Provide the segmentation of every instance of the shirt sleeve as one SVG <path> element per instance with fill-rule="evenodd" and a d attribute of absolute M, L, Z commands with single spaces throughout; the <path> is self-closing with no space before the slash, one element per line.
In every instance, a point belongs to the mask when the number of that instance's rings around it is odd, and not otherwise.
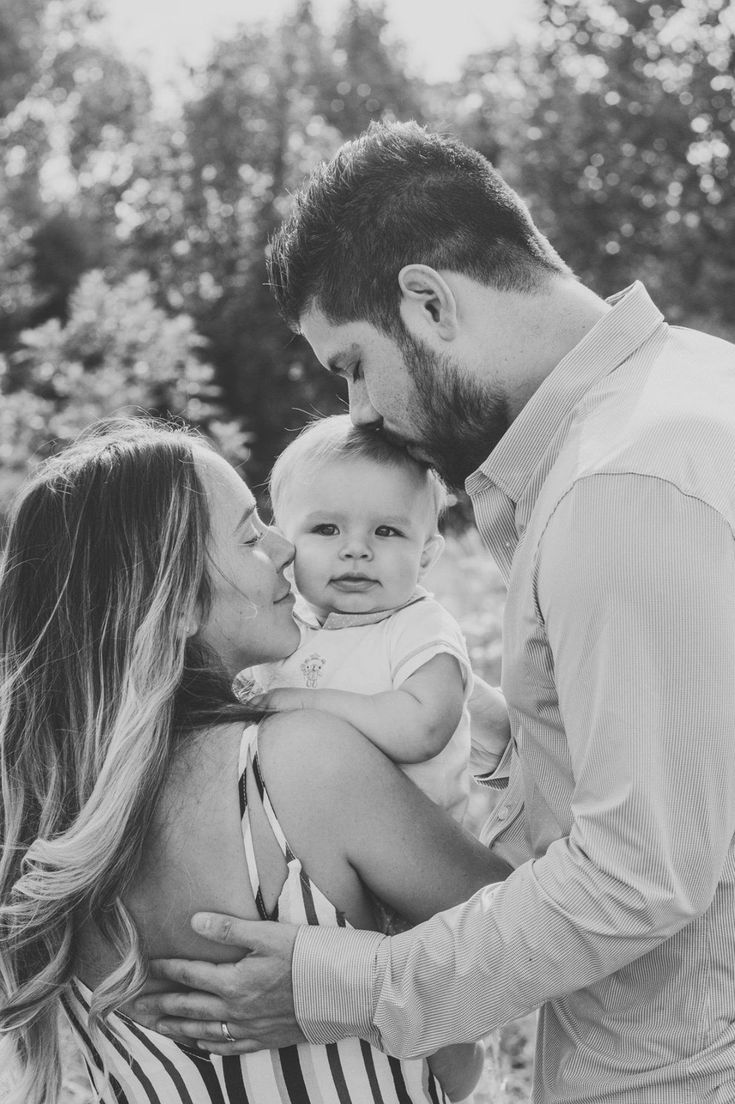
<path fill-rule="evenodd" d="M 436 655 L 446 653 L 454 656 L 459 663 L 467 697 L 472 689 L 472 674 L 465 641 L 461 629 L 450 613 L 431 597 L 426 597 L 398 612 L 391 619 L 391 677 L 395 690 L 421 667 Z"/>
<path fill-rule="evenodd" d="M 539 858 L 524 863 L 502 884 L 482 889 L 471 899 L 406 933 L 366 946 L 347 946 L 355 933 L 339 932 L 340 955 L 314 929 L 295 947 L 294 980 L 300 1022 L 311 1039 L 316 1024 L 329 1024 L 330 1039 L 354 1032 L 400 1056 L 424 1055 L 441 1044 L 473 1039 L 549 1000 L 592 984 L 649 951 L 706 910 L 713 898 L 735 830 L 735 758 L 732 747 L 735 687 L 735 551 L 731 526 L 718 512 L 662 480 L 637 476 L 594 476 L 579 482 L 558 506 L 540 545 L 536 576 L 537 613 L 550 645 L 574 780 L 571 829 Z M 335 1022 L 335 993 L 343 984 L 350 995 L 349 1021 Z"/>
<path fill-rule="evenodd" d="M 482 786 L 495 789 L 507 788 L 513 751 L 512 739 L 508 741 L 503 752 L 499 754 L 494 750 L 487 747 L 480 736 L 479 739 L 472 729 L 471 753 L 469 766 L 475 782 Z"/>

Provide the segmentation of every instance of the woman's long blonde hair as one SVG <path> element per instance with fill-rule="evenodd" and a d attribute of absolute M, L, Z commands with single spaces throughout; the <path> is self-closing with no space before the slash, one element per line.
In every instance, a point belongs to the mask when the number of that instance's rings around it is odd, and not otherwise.
<path fill-rule="evenodd" d="M 119 955 L 120 966 L 94 992 L 90 1025 L 94 1037 L 98 1020 L 139 991 L 146 974 L 136 929 L 121 897 L 139 865 L 144 839 L 178 738 L 200 720 L 237 708 L 226 681 L 187 634 L 187 623 L 209 603 L 206 561 L 209 510 L 194 460 L 203 443 L 184 432 L 139 421 L 103 425 L 42 466 L 25 487 L 13 509 L 0 571 L 0 773 L 3 809 L 0 863 L 0 1036 L 21 1072 L 14 1099 L 23 1104 L 54 1104 L 59 1092 L 60 1062 L 57 1028 L 59 1003 L 74 971 L 74 931 L 90 918 Z"/>

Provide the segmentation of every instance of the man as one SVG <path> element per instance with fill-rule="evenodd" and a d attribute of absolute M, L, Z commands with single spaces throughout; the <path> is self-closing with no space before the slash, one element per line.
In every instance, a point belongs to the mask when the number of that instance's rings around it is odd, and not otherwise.
<path fill-rule="evenodd" d="M 347 380 L 352 420 L 386 433 L 471 495 L 478 526 L 508 580 L 502 680 L 513 727 L 509 790 L 485 832 L 487 842 L 518 865 L 509 879 L 408 933 L 388 938 L 375 933 L 256 924 L 207 916 L 194 919 L 199 931 L 252 952 L 234 967 L 162 962 L 156 973 L 205 992 L 144 999 L 143 1006 L 164 1029 L 205 1042 L 232 1035 L 239 1050 L 360 1035 L 401 1056 L 424 1054 L 448 1042 L 473 1039 L 540 1006 L 534 1092 L 537 1101 L 654 1102 L 735 1101 L 735 846 L 735 348 L 703 334 L 669 328 L 639 283 L 605 302 L 579 283 L 533 224 L 523 204 L 480 155 L 411 124 L 376 125 L 316 172 L 274 243 L 269 265 L 274 292 L 290 325 L 304 334 L 325 366 Z"/>

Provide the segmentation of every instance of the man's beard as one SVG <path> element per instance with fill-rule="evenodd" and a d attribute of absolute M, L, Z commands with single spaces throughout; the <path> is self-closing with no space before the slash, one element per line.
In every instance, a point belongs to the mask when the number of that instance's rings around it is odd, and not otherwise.
<path fill-rule="evenodd" d="M 472 379 L 465 378 L 455 361 L 448 354 L 440 355 L 426 347 L 404 331 L 399 342 L 405 365 L 414 383 L 418 408 L 413 412 L 416 434 L 412 442 L 423 447 L 429 461 L 449 487 L 463 489 L 466 478 L 481 465 L 509 427 L 510 421 L 505 397 L 490 394 L 487 387 Z"/>

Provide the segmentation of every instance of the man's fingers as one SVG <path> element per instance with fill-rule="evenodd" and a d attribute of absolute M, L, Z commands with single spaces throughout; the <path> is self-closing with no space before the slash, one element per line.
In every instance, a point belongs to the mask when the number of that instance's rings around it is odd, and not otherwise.
<path fill-rule="evenodd" d="M 200 1048 L 208 1052 L 224 1056 L 239 1054 L 252 1053 L 263 1049 L 263 1043 L 249 1040 L 240 1040 L 235 1044 L 227 1043 L 223 1040 L 221 1043 L 203 1039 L 199 1043 Z"/>
<path fill-rule="evenodd" d="M 241 1051 L 232 1049 L 242 1042 L 232 1030 L 232 1020 L 228 1025 L 228 1029 L 234 1038 L 236 1042 L 227 1041 L 222 1032 L 221 1021 L 182 1020 L 163 1016 L 155 1022 L 155 1030 L 165 1035 L 176 1038 L 184 1036 L 189 1040 L 194 1040 L 205 1049 L 210 1049 L 215 1045 L 229 1048 L 220 1053 L 233 1053 Z"/>
<path fill-rule="evenodd" d="M 150 1020 L 165 1017 L 184 1017 L 191 1022 L 197 1021 L 202 1022 L 218 1021 L 227 1017 L 227 1008 L 222 1000 L 207 993 L 192 991 L 188 992 L 167 992 L 151 993 L 131 1001 L 126 1007 L 134 1019 L 140 1016 Z M 178 1020 L 179 1024 L 183 1026 L 184 1020 Z"/>
<path fill-rule="evenodd" d="M 191 922 L 192 928 L 199 934 L 215 942 L 237 947 L 247 953 L 256 949 L 262 942 L 259 936 L 258 927 L 262 925 L 262 921 L 250 921 L 224 914 L 201 912 L 193 915 Z"/>
<path fill-rule="evenodd" d="M 163 979 L 177 983 L 187 988 L 201 990 L 207 993 L 218 993 L 222 991 L 221 965 L 202 961 L 179 959 L 152 959 L 149 964 L 149 970 L 151 978 Z"/>

